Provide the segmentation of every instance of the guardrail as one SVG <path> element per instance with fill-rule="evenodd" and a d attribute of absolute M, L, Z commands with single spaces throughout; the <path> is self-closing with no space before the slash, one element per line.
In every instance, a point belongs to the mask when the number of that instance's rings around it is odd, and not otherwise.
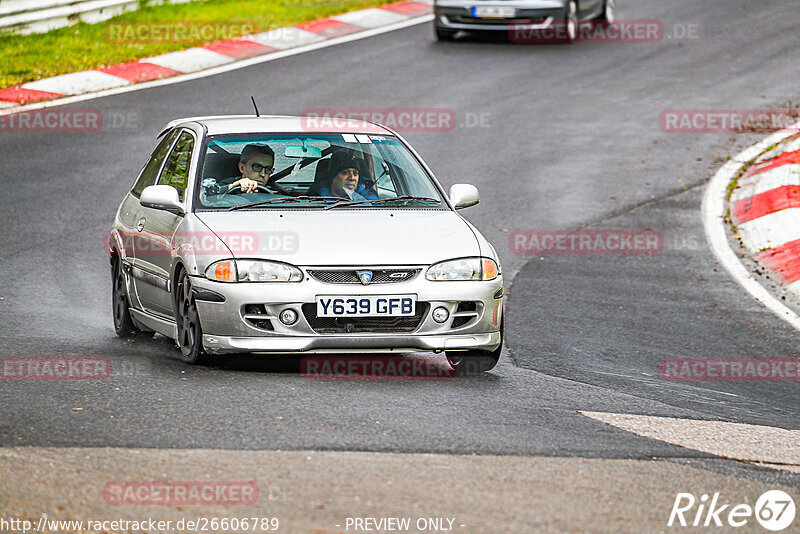
<path fill-rule="evenodd" d="M 137 10 L 145 3 L 140 0 L 0 0 L 0 33 L 12 33 L 23 34 L 42 33 L 58 28 L 71 25 L 81 21 L 89 23 L 94 23 L 109 19 L 124 12 Z M 165 0 L 154 0 L 147 2 L 147 6 L 165 3 Z M 181 3 L 191 0 L 166 0 L 169 3 Z"/>

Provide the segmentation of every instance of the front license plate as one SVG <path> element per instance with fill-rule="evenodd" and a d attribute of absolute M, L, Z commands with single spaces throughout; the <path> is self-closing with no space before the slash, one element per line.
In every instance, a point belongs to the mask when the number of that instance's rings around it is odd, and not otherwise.
<path fill-rule="evenodd" d="M 416 295 L 390 295 L 386 296 L 317 296 L 317 317 L 378 317 L 411 316 L 415 315 Z"/>
<path fill-rule="evenodd" d="M 512 7 L 500 6 L 477 6 L 472 8 L 472 16 L 478 18 L 513 18 L 516 14 L 516 9 Z"/>

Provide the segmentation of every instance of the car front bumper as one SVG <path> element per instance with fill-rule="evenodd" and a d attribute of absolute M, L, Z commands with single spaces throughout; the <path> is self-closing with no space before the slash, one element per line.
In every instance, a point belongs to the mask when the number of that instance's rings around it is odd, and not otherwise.
<path fill-rule="evenodd" d="M 434 6 L 434 23 L 437 28 L 446 30 L 483 31 L 503 31 L 507 32 L 527 30 L 546 30 L 551 29 L 565 18 L 566 12 L 564 8 L 539 8 L 529 2 L 511 2 L 505 1 L 501 3 L 496 2 L 478 1 L 469 2 L 449 0 L 445 2 L 437 2 Z M 471 8 L 483 5 L 501 6 L 516 8 L 517 12 L 513 19 L 494 19 L 476 18 L 471 15 Z"/>
<path fill-rule="evenodd" d="M 369 334 L 330 336 L 292 336 L 248 337 L 220 336 L 204 334 L 203 339 L 204 348 L 210 353 L 216 354 L 244 352 L 261 353 L 351 354 L 368 353 L 397 354 L 407 352 L 440 352 L 444 350 L 495 350 L 501 341 L 499 332 L 478 334 L 425 335 Z"/>
<path fill-rule="evenodd" d="M 454 350 L 494 350 L 501 343 L 500 328 L 503 284 L 502 276 L 490 281 L 431 282 L 424 278 L 424 270 L 412 280 L 397 283 L 368 285 L 323 283 L 313 278 L 304 270 L 304 281 L 293 283 L 225 283 L 212 281 L 202 277 L 192 277 L 192 284 L 199 297 L 196 302 L 203 333 L 203 346 L 210 353 L 254 352 L 273 353 L 389 353 Z M 347 331 L 343 328 L 322 328 L 316 316 L 316 299 L 319 295 L 336 296 L 416 295 L 418 312 L 416 320 L 404 322 L 401 329 L 390 326 L 360 326 L 361 331 Z M 298 317 L 294 324 L 287 326 L 278 319 L 279 313 L 287 308 L 295 310 Z M 432 310 L 442 306 L 450 312 L 448 320 L 440 324 L 433 320 Z M 324 322 L 325 327 L 347 323 L 360 324 L 357 319 L 342 318 Z M 209 301 L 207 291 L 223 296 L 224 302 Z M 253 306 L 260 306 L 261 313 L 257 316 L 252 313 Z"/>

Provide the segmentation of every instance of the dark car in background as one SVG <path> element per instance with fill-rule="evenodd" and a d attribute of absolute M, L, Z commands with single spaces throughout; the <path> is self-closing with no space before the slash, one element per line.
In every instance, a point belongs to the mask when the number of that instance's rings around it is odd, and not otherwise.
<path fill-rule="evenodd" d="M 458 31 L 488 31 L 505 32 L 513 37 L 513 33 L 519 31 L 535 32 L 539 31 L 546 36 L 552 36 L 546 40 L 572 42 L 577 38 L 579 24 L 586 21 L 594 20 L 601 23 L 610 24 L 614 22 L 616 7 L 616 0 L 434 0 L 434 28 L 437 39 L 441 41 L 451 41 Z"/>

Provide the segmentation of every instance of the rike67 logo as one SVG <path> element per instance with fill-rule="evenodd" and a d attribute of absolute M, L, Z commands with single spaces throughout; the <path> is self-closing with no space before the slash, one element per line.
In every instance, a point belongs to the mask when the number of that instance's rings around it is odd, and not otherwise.
<path fill-rule="evenodd" d="M 789 527 L 795 518 L 796 508 L 794 501 L 790 495 L 780 490 L 770 490 L 762 494 L 757 500 L 754 507 L 745 503 L 734 504 L 726 502 L 717 491 L 711 496 L 704 494 L 698 498 L 690 493 L 678 493 L 674 502 L 667 525 L 669 527 L 677 526 L 690 527 L 741 527 L 747 525 L 754 518 L 765 529 L 776 532 L 781 531 Z"/>

